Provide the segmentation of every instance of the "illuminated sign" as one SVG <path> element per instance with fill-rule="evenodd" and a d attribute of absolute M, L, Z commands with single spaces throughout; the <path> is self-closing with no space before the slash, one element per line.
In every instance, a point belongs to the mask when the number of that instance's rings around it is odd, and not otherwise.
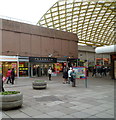
<path fill-rule="evenodd" d="M 20 66 L 19 71 L 25 71 L 26 70 L 27 72 L 28 68 L 26 67 L 21 67 Z"/>

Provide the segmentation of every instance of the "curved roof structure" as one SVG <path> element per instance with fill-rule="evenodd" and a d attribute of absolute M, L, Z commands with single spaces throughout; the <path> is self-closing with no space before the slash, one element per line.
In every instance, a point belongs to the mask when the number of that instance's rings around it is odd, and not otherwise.
<path fill-rule="evenodd" d="M 76 33 L 79 38 L 79 43 L 93 46 L 97 46 L 110 45 L 115 44 L 114 35 L 114 27 L 115 9 L 115 4 L 116 4 L 115 0 L 91 0 L 93 1 L 87 0 L 60 0 L 54 4 L 43 16 L 39 21 L 37 24 L 41 26 L 59 30 L 64 31 Z"/>

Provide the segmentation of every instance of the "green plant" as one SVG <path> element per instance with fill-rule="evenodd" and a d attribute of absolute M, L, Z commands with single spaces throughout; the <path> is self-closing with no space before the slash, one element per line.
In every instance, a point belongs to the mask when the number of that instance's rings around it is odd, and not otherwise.
<path fill-rule="evenodd" d="M 0 95 L 6 95 L 17 94 L 21 92 L 19 91 L 6 91 L 4 92 L 0 92 Z"/>

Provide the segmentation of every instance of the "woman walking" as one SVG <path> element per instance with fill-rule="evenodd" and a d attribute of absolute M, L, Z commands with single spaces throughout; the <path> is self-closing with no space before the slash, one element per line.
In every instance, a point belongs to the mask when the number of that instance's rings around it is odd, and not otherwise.
<path fill-rule="evenodd" d="M 8 79 L 6 83 L 8 84 L 10 80 L 10 84 L 11 82 L 11 70 L 9 68 L 6 75 L 7 76 L 7 80 Z"/>

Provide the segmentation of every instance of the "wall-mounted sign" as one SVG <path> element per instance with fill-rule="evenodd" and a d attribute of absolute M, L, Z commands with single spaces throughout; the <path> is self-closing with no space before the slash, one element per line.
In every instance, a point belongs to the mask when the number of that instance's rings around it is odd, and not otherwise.
<path fill-rule="evenodd" d="M 44 63 L 56 63 L 57 61 L 57 59 L 56 58 L 46 57 L 29 57 L 29 62 Z"/>
<path fill-rule="evenodd" d="M 18 57 L 16 56 L 0 56 L 0 61 L 18 61 Z"/>

